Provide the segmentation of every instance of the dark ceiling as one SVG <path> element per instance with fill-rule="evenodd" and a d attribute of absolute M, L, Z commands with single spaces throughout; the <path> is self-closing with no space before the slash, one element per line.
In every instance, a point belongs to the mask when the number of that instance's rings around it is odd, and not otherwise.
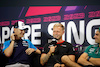
<path fill-rule="evenodd" d="M 64 6 L 68 6 L 71 5 L 69 6 L 74 5 L 78 5 L 76 6 L 81 5 L 100 5 L 100 0 L 0 0 L 0 6 L 18 6 L 16 7 L 21 6 L 39 6 L 37 5 L 42 6 L 49 6 L 54 5 L 52 6 L 56 5 L 56 6 L 60 5 Z"/>

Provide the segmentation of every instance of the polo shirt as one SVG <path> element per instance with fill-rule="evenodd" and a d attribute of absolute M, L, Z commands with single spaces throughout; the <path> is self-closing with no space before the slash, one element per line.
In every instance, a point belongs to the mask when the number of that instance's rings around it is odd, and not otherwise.
<path fill-rule="evenodd" d="M 19 39 L 21 40 L 15 40 L 13 52 L 11 56 L 10 58 L 9 56 L 9 64 L 19 63 L 28 64 L 29 64 L 29 55 L 26 54 L 25 50 L 29 48 L 32 48 L 36 50 L 38 49 L 29 41 L 31 40 L 26 39 L 28 40 L 24 39 L 25 40 Z M 4 51 L 4 50 L 8 48 L 11 42 L 11 40 L 7 40 L 9 41 L 5 41 L 5 43 L 3 45 L 3 53 Z"/>
<path fill-rule="evenodd" d="M 95 44 L 97 45 L 89 45 L 84 52 L 88 54 L 88 56 L 95 58 L 100 58 L 100 49 L 99 44 Z"/>
<path fill-rule="evenodd" d="M 64 55 L 75 55 L 75 53 L 73 49 L 73 45 L 67 42 L 64 41 L 60 43 L 55 44 L 58 46 L 55 48 L 55 53 L 54 51 L 53 55 L 51 55 L 47 63 L 46 62 L 46 66 L 54 66 L 54 64 L 59 63 L 63 63 L 61 61 L 61 57 Z M 54 46 L 54 44 L 48 43 L 46 44 L 45 45 L 42 51 L 42 52 L 47 54 L 49 51 L 51 46 Z"/>

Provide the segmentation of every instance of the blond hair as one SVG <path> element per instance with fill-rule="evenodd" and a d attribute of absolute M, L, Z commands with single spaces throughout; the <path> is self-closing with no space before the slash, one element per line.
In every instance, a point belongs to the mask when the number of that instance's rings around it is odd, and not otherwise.
<path fill-rule="evenodd" d="M 56 27 L 62 27 L 62 31 L 63 30 L 65 29 L 63 25 L 60 23 L 56 23 L 53 27 L 53 28 Z"/>

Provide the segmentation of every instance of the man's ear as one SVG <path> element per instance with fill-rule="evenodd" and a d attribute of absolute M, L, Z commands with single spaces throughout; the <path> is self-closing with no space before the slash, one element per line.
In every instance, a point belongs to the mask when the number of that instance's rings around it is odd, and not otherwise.
<path fill-rule="evenodd" d="M 16 32 L 16 28 L 15 27 L 13 32 L 15 33 Z"/>
<path fill-rule="evenodd" d="M 15 29 L 14 27 L 13 33 L 15 33 Z"/>
<path fill-rule="evenodd" d="M 16 36 L 16 29 L 15 27 L 13 32 Z"/>

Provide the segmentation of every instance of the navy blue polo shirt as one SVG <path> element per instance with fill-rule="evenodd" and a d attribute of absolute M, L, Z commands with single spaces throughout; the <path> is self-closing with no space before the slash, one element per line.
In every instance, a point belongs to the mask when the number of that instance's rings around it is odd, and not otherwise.
<path fill-rule="evenodd" d="M 9 64 L 19 63 L 28 64 L 29 64 L 29 55 L 26 54 L 25 50 L 29 48 L 32 48 L 36 50 L 38 49 L 28 40 L 24 40 L 20 39 L 21 40 L 16 40 L 14 44 L 13 54 L 12 54 L 10 58 L 9 56 Z M 8 41 L 6 41 L 3 46 L 3 53 L 5 49 L 8 48 L 11 42 L 10 40 Z"/>

